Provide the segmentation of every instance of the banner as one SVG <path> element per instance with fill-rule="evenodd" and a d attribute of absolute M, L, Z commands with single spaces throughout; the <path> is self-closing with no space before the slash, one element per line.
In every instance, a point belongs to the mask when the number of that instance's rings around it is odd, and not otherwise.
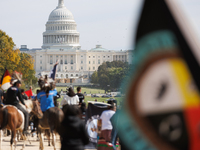
<path fill-rule="evenodd" d="M 97 122 L 101 115 L 104 110 L 108 110 L 108 108 L 106 106 L 107 105 L 105 102 L 105 106 L 102 107 L 100 106 L 96 106 L 91 103 L 88 103 L 88 108 L 87 108 L 85 120 L 86 124 L 86 129 L 89 136 L 90 143 L 84 147 L 86 148 L 84 149 L 96 149 L 97 141 Z"/>
<path fill-rule="evenodd" d="M 31 89 L 24 92 L 28 97 L 34 96 L 33 95 L 32 90 Z"/>
<path fill-rule="evenodd" d="M 49 78 L 53 78 L 51 79 L 55 80 L 56 70 L 58 63 L 57 61 L 56 64 L 55 64 L 53 69 L 52 70 L 49 75 Z"/>
<path fill-rule="evenodd" d="M 3 75 L 2 76 L 0 83 L 0 85 L 3 90 L 7 90 L 11 85 L 10 83 L 11 77 L 7 69 L 5 69 L 5 71 Z"/>
<path fill-rule="evenodd" d="M 130 72 L 122 87 L 127 96 L 124 100 L 124 106 L 121 111 L 117 113 L 112 121 L 117 129 L 120 138 L 127 149 L 132 150 L 151 150 L 162 149 L 170 150 L 175 149 L 188 150 L 195 150 L 200 149 L 200 132 L 199 128 L 200 120 L 200 96 L 199 92 L 200 86 L 200 52 L 194 35 L 191 31 L 191 27 L 188 26 L 188 22 L 180 10 L 180 6 L 176 5 L 174 0 L 145 0 L 137 29 L 136 40 L 136 46 L 133 55 L 134 56 L 133 61 L 134 67 Z"/>

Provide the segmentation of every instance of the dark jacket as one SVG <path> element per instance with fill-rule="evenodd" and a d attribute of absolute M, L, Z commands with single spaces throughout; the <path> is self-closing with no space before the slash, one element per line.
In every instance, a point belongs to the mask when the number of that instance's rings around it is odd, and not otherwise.
<path fill-rule="evenodd" d="M 22 93 L 22 97 L 24 100 L 28 100 L 29 99 L 27 95 L 24 93 L 23 95 Z"/>
<path fill-rule="evenodd" d="M 85 128 L 85 125 L 83 121 L 79 118 L 75 116 L 68 116 L 70 117 L 65 117 L 65 118 L 62 123 L 62 126 L 63 130 L 61 136 L 62 137 L 61 144 L 61 150 L 84 150 L 84 145 L 88 144 L 89 142 L 89 140 L 87 132 Z"/>
<path fill-rule="evenodd" d="M 53 97 L 55 107 L 59 107 L 58 106 L 57 98 L 58 100 L 60 98 L 60 94 L 58 92 L 57 95 Z"/>
<path fill-rule="evenodd" d="M 17 86 L 14 86 L 10 87 L 7 91 L 6 105 L 7 104 L 14 105 L 14 106 L 18 104 L 20 100 L 22 104 L 25 105 L 24 101 L 22 97 L 20 88 L 15 87 Z"/>

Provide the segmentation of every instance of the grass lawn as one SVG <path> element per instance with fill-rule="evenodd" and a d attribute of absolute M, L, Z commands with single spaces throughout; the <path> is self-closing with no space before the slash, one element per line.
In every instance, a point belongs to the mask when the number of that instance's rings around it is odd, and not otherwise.
<path fill-rule="evenodd" d="M 105 92 L 105 90 L 92 88 L 82 87 L 81 89 L 83 90 L 81 91 L 82 93 L 86 92 L 86 94 L 104 94 Z M 57 87 L 56 88 L 58 92 L 62 90 L 61 89 L 64 91 L 65 91 L 67 90 L 65 89 L 69 87 Z M 39 87 L 32 90 L 34 91 L 32 92 L 36 93 L 36 90 L 40 88 Z M 76 93 L 77 92 L 76 88 L 78 87 L 74 87 L 74 92 Z"/>
<path fill-rule="evenodd" d="M 100 97 L 98 98 L 98 97 L 85 96 L 85 100 L 84 101 L 86 103 L 86 105 L 88 105 L 88 101 L 95 101 L 95 99 L 97 99 L 97 102 L 103 102 L 104 101 L 104 103 L 107 103 L 107 101 L 106 100 L 110 98 L 102 98 Z M 117 104 L 120 105 L 120 102 L 122 102 L 122 100 L 123 98 L 117 97 L 115 98 L 117 100 Z M 59 102 L 61 102 L 63 98 L 63 97 L 62 98 L 58 99 Z M 114 98 L 114 97 L 113 98 Z"/>
<path fill-rule="evenodd" d="M 85 93 L 90 94 L 91 91 L 91 94 L 104 94 L 105 92 L 104 90 L 100 89 L 90 88 L 82 87 L 81 89 L 83 90 L 81 91 L 82 93 L 87 92 Z M 105 104 L 106 102 L 106 100 L 110 98 L 93 97 L 89 96 L 85 96 L 85 101 L 84 101 L 86 104 L 87 106 L 89 100 L 90 101 L 95 101 L 96 98 L 98 102 L 103 102 L 103 100 Z M 62 90 L 61 89 L 64 91 L 66 91 L 66 88 L 68 87 L 56 87 L 56 88 L 58 92 Z M 117 100 L 118 105 L 120 105 L 120 101 L 121 102 L 123 98 L 118 97 L 114 98 Z M 36 88 L 32 90 L 34 91 L 32 92 L 36 93 L 36 90 L 40 88 Z M 75 93 L 77 92 L 76 89 L 78 87 L 74 87 L 74 91 Z M 60 99 L 57 100 L 60 102 L 61 102 L 63 98 L 62 96 Z"/>

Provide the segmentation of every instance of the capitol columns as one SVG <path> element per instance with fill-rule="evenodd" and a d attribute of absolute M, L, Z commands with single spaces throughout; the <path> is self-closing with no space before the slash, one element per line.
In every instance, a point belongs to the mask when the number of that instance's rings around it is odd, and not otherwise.
<path fill-rule="evenodd" d="M 54 34 L 53 37 L 53 43 L 56 43 L 56 38 Z"/>
<path fill-rule="evenodd" d="M 66 43 L 66 35 L 64 35 L 64 43 Z"/>
<path fill-rule="evenodd" d="M 47 34 L 47 43 L 49 43 L 49 36 Z"/>
<path fill-rule="evenodd" d="M 76 43 L 76 35 L 74 35 L 74 43 Z"/>
<path fill-rule="evenodd" d="M 76 65 L 78 64 L 77 61 L 78 63 L 77 59 L 77 55 L 78 55 L 76 51 L 75 53 L 75 61 Z"/>

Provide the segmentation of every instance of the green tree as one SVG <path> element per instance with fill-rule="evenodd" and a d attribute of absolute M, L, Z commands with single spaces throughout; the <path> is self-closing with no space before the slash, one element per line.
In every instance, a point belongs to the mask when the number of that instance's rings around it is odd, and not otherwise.
<path fill-rule="evenodd" d="M 91 82 L 97 84 L 98 82 L 98 74 L 96 70 L 92 75 L 91 78 Z"/>
<path fill-rule="evenodd" d="M 114 90 L 118 89 L 122 81 L 125 76 L 124 68 L 120 68 L 122 67 L 118 68 L 113 68 L 109 70 L 109 74 L 110 84 L 110 88 Z"/>
<path fill-rule="evenodd" d="M 36 83 L 37 82 L 37 78 L 35 76 L 34 64 L 33 60 L 31 56 L 25 53 L 20 53 L 20 50 L 18 49 L 14 49 L 15 45 L 11 37 L 9 37 L 6 33 L 1 30 L 0 31 L 0 78 L 4 72 L 5 67 L 8 69 L 11 74 L 12 74 L 13 71 L 16 71 L 22 73 L 23 77 L 23 79 L 26 85 L 31 83 L 30 82 L 32 81 L 32 83 Z"/>
<path fill-rule="evenodd" d="M 110 85 L 109 81 L 109 77 L 107 75 L 103 74 L 99 77 L 99 81 L 98 79 L 101 89 L 102 88 L 106 91 L 104 92 L 108 91 Z"/>
<path fill-rule="evenodd" d="M 1 30 L 0 31 L 0 77 L 3 74 L 5 67 L 10 71 L 8 72 L 12 72 L 17 66 L 20 60 L 19 55 L 20 51 L 18 49 L 14 50 L 14 47 L 15 45 L 11 37 L 9 37 L 6 33 Z"/>
<path fill-rule="evenodd" d="M 120 61 L 115 61 L 111 62 L 105 62 L 101 65 L 98 68 L 97 73 L 96 70 L 93 74 L 91 78 L 91 82 L 93 83 L 97 83 L 99 84 L 101 88 L 105 89 L 105 91 L 112 90 L 116 91 L 119 87 L 120 87 L 121 83 L 128 72 L 128 71 L 130 67 L 128 64 L 128 63 Z"/>

